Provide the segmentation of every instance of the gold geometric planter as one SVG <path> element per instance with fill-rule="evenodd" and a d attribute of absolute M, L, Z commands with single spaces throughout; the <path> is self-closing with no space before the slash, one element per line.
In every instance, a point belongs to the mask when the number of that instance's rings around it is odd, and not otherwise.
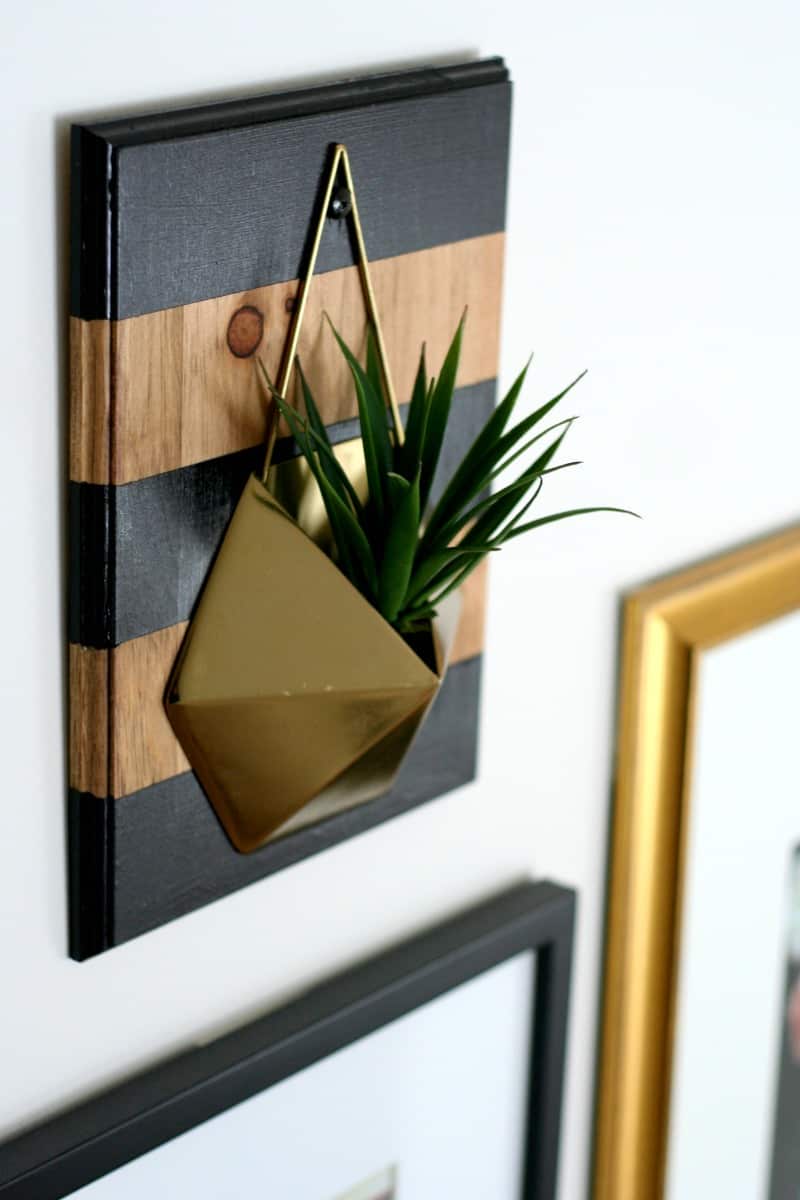
<path fill-rule="evenodd" d="M 232 843 L 242 852 L 253 851 L 268 840 L 378 796 L 389 787 L 439 688 L 457 622 L 458 604 L 445 604 L 429 632 L 411 645 L 395 631 L 283 509 L 254 475 L 247 483 L 202 594 L 168 685 L 166 707 L 173 729 Z"/>
<path fill-rule="evenodd" d="M 242 852 L 371 799 L 388 790 L 440 686 L 457 622 L 459 600 L 448 598 L 426 633 L 405 641 L 383 618 L 274 497 L 289 464 L 269 471 L 279 421 L 273 404 L 262 479 L 251 477 L 242 494 L 195 611 L 167 688 L 166 710 L 174 731 L 233 845 Z M 367 313 L 373 331 L 396 441 L 402 444 L 403 432 L 385 353 L 347 151 L 343 145 L 335 145 L 278 381 L 278 393 L 287 395 L 314 267 L 338 172 L 343 172 Z M 312 506 L 293 503 L 294 515 L 323 537 L 327 521 L 307 520 L 309 513 L 321 510 L 321 496 L 311 480 Z"/>

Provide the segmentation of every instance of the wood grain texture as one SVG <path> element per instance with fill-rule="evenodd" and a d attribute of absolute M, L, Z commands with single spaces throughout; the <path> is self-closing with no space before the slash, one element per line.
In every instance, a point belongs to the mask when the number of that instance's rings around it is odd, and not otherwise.
<path fill-rule="evenodd" d="M 489 560 L 484 560 L 467 579 L 461 588 L 462 608 L 458 629 L 453 646 L 452 659 L 454 663 L 468 659 L 482 652 L 484 645 L 487 595 L 489 571 Z"/>
<path fill-rule="evenodd" d="M 191 769 L 167 719 L 163 699 L 168 677 L 188 624 L 184 622 L 126 642 L 109 651 L 70 646 L 71 669 L 74 679 L 71 704 L 71 787 L 98 795 L 125 796 Z M 472 574 L 463 590 L 463 605 L 451 663 L 461 662 L 482 652 L 486 579 L 486 563 Z M 111 730 L 110 748 L 106 731 Z"/>
<path fill-rule="evenodd" d="M 277 373 L 291 317 L 290 306 L 298 287 L 294 281 L 113 322 L 114 363 L 113 458 L 110 468 L 93 454 L 72 457 L 73 481 L 122 484 L 248 448 L 264 441 L 266 413 L 252 357 L 240 358 L 230 351 L 227 332 L 233 315 L 248 305 L 264 316 L 264 334 L 259 350 L 273 376 Z M 398 396 L 403 401 L 410 396 L 420 348 L 425 341 L 430 371 L 438 369 L 465 305 L 470 310 L 458 383 L 465 386 L 493 378 L 497 374 L 504 234 L 494 234 L 371 263 L 371 274 Z M 314 278 L 298 352 L 327 424 L 349 419 L 356 414 L 355 399 L 347 368 L 322 315 L 329 311 L 348 343 L 362 351 L 366 316 L 356 267 L 347 267 Z M 85 371 L 73 384 L 92 412 L 105 415 L 111 408 L 111 372 L 97 373 L 94 356 L 84 354 Z M 77 345 L 103 343 L 106 322 L 81 322 L 75 319 Z M 92 399 L 93 388 L 106 389 Z"/>
<path fill-rule="evenodd" d="M 111 371 L 111 323 L 104 321 L 87 322 L 71 316 L 69 325 L 71 410 L 70 421 L 70 478 L 77 481 L 106 482 L 110 476 L 111 394 L 112 390 Z"/>
<path fill-rule="evenodd" d="M 110 792 L 111 796 L 121 796 L 188 770 L 189 764 L 168 722 L 163 702 L 168 677 L 187 627 L 187 622 L 126 642 L 107 653 L 111 661 L 110 723 L 113 733 L 111 753 Z"/>
<path fill-rule="evenodd" d="M 99 797 L 107 796 L 109 787 L 109 730 L 108 715 L 110 657 L 107 652 L 70 644 L 68 665 L 69 677 L 69 778 L 70 786 L 81 792 L 88 792 Z"/>
<path fill-rule="evenodd" d="M 73 129 L 72 316 L 120 319 L 290 280 L 300 275 L 332 143 L 348 145 L 369 254 L 377 260 L 502 230 L 505 226 L 506 181 L 511 91 L 503 66 L 466 85 L 446 69 L 429 72 L 418 93 L 393 101 L 380 86 L 380 102 L 370 99 L 371 82 L 362 80 L 356 105 L 286 114 L 268 97 L 240 104 L 232 127 L 212 129 L 194 113 L 196 136 L 186 136 L 187 122 L 164 113 L 157 129 L 138 118 Z M 350 240 L 342 224 L 330 220 L 320 251 L 319 270 L 330 271 L 352 263 Z"/>

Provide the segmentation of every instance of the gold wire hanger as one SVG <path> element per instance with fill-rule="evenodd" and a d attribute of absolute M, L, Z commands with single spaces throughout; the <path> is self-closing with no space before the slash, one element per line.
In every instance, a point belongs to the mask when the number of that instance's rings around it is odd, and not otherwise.
<path fill-rule="evenodd" d="M 334 150 L 305 274 L 300 284 L 298 300 L 295 307 L 285 350 L 276 384 L 276 391 L 283 397 L 287 396 L 296 357 L 298 344 L 308 296 L 326 220 L 329 216 L 334 187 L 340 168 L 343 172 L 347 193 L 343 203 L 349 202 L 349 213 L 345 210 L 341 215 L 345 218 L 351 216 L 356 237 L 359 273 L 368 317 L 374 332 L 378 357 L 397 444 L 403 445 L 404 434 L 390 372 L 383 335 L 369 271 L 369 266 L 347 149 L 344 144 L 335 144 Z M 266 484 L 272 460 L 279 424 L 279 411 L 274 401 L 267 435 L 265 460 L 261 481 Z"/>

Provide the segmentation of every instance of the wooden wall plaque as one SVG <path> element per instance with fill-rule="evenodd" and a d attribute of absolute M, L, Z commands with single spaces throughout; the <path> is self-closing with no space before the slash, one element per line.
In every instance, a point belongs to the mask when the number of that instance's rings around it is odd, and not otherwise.
<path fill-rule="evenodd" d="M 242 856 L 230 846 L 169 727 L 163 708 L 164 685 L 202 583 L 247 476 L 260 462 L 266 420 L 251 357 L 257 349 L 274 371 L 282 350 L 330 144 L 344 141 L 351 157 L 376 296 L 400 400 L 409 398 L 419 344 L 426 340 L 430 364 L 439 365 L 465 304 L 470 316 L 453 416 L 437 485 L 439 489 L 495 404 L 511 89 L 504 63 L 494 59 L 75 128 L 72 146 L 70 544 L 70 750 L 69 809 L 70 953 L 78 960 L 97 954 L 445 792 L 474 778 L 486 575 L 477 571 L 467 587 L 454 661 L 429 719 L 390 794 Z M 364 313 L 352 249 L 345 225 L 328 221 L 299 350 L 334 440 L 357 436 L 354 396 L 320 316 L 327 309 L 353 345 L 363 341 Z M 280 439 L 276 459 L 293 454 L 291 439 Z"/>

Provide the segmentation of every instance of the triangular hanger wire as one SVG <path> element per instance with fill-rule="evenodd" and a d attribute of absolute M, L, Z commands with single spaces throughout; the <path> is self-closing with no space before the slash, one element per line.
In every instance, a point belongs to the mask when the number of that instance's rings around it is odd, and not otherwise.
<path fill-rule="evenodd" d="M 396 443 L 402 446 L 404 434 L 390 372 L 383 335 L 369 271 L 369 266 L 347 149 L 342 143 L 335 146 L 305 274 L 300 283 L 299 297 L 295 307 L 279 374 L 275 387 L 280 396 L 286 397 L 291 379 L 308 296 L 326 220 L 330 213 L 331 202 L 338 173 L 342 170 L 349 195 L 350 211 L 348 215 L 352 218 L 358 253 L 358 268 L 368 317 L 373 329 L 388 405 L 391 413 Z M 279 422 L 279 413 L 274 401 L 266 442 L 265 463 L 261 480 L 266 483 L 272 460 Z"/>

